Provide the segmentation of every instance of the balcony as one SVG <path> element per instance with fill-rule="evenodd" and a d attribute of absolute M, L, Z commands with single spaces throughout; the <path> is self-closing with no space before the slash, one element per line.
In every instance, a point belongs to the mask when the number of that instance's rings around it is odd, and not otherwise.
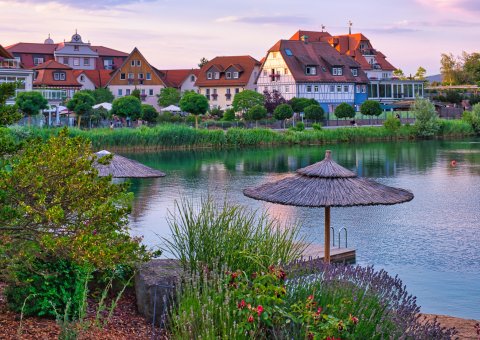
<path fill-rule="evenodd" d="M 231 94 L 230 93 L 227 93 L 225 94 L 226 100 L 231 100 Z"/>
<path fill-rule="evenodd" d="M 212 94 L 211 97 L 212 95 L 212 100 L 216 101 L 218 96 L 218 94 Z"/>
<path fill-rule="evenodd" d="M 1 57 L 0 58 L 0 68 L 9 69 L 19 69 L 20 67 L 20 61 L 16 59 L 5 59 Z"/>
<path fill-rule="evenodd" d="M 271 79 L 271 81 L 278 81 L 280 77 L 280 74 L 276 73 L 278 74 L 271 74 L 269 75 Z"/>

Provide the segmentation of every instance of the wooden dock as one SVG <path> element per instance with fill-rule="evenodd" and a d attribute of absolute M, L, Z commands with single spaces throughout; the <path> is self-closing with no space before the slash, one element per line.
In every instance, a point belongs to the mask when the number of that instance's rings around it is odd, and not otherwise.
<path fill-rule="evenodd" d="M 343 248 L 331 247 L 330 253 L 331 255 L 331 263 L 346 263 L 351 264 L 356 262 L 356 250 L 351 248 Z M 307 260 L 324 259 L 324 246 L 317 244 L 310 244 L 303 253 L 302 258 L 303 260 Z"/>

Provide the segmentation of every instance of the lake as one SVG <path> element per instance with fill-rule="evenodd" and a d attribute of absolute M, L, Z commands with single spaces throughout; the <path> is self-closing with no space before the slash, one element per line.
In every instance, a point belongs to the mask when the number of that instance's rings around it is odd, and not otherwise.
<path fill-rule="evenodd" d="M 143 235 L 146 245 L 154 246 L 161 243 L 161 238 L 170 236 L 167 220 L 168 211 L 173 209 L 175 200 L 185 196 L 195 200 L 208 194 L 221 201 L 226 197 L 231 201 L 256 209 L 268 210 L 269 214 L 287 223 L 300 221 L 303 235 L 311 242 L 323 244 L 324 209 L 282 206 L 249 199 L 242 194 L 243 188 L 273 180 L 282 175 L 323 159 L 326 149 L 331 149 L 333 159 L 345 167 L 384 184 L 409 189 L 416 197 L 410 202 L 392 206 L 332 208 L 331 221 L 336 230 L 342 227 L 348 228 L 348 246 L 357 249 L 357 264 L 373 265 L 378 269 L 383 268 L 393 275 L 398 274 L 411 294 L 416 295 L 423 312 L 452 315 L 480 320 L 480 140 L 474 140 L 352 144 L 321 146 L 279 147 L 233 150 L 207 150 L 122 154 L 167 173 L 166 178 L 133 180 L 131 188 L 135 195 L 131 224 L 134 235 Z"/>

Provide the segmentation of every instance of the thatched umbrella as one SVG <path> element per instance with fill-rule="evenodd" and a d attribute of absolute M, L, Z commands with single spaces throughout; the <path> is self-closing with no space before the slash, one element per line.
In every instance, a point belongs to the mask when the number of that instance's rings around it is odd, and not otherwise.
<path fill-rule="evenodd" d="M 112 158 L 108 164 L 102 164 L 95 160 L 94 166 L 98 171 L 100 177 L 104 177 L 110 175 L 115 178 L 145 178 L 164 177 L 165 173 L 162 172 L 144 165 L 136 161 L 117 155 L 113 154 Z M 112 154 L 105 150 L 103 150 L 96 153 L 99 158 Z"/>
<path fill-rule="evenodd" d="M 256 199 L 278 204 L 309 207 L 325 207 L 325 262 L 330 262 L 330 207 L 366 206 L 371 205 L 389 205 L 406 202 L 413 199 L 413 194 L 406 190 L 386 186 L 371 180 L 359 177 L 353 172 L 342 167 L 331 159 L 331 151 L 327 150 L 325 159 L 312 165 L 297 170 L 295 175 L 291 175 L 277 181 L 246 189 L 242 192 L 247 196 Z"/>

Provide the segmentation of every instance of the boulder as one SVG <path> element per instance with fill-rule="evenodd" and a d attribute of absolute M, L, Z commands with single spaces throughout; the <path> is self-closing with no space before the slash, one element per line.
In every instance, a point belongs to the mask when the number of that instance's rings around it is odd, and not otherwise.
<path fill-rule="evenodd" d="M 175 288 L 183 273 L 183 270 L 180 261 L 168 259 L 154 259 L 140 266 L 135 277 L 135 288 L 138 312 L 147 318 L 148 322 L 153 322 L 162 327 L 165 325 L 165 319 L 168 313 L 168 309 L 171 304 Z"/>

